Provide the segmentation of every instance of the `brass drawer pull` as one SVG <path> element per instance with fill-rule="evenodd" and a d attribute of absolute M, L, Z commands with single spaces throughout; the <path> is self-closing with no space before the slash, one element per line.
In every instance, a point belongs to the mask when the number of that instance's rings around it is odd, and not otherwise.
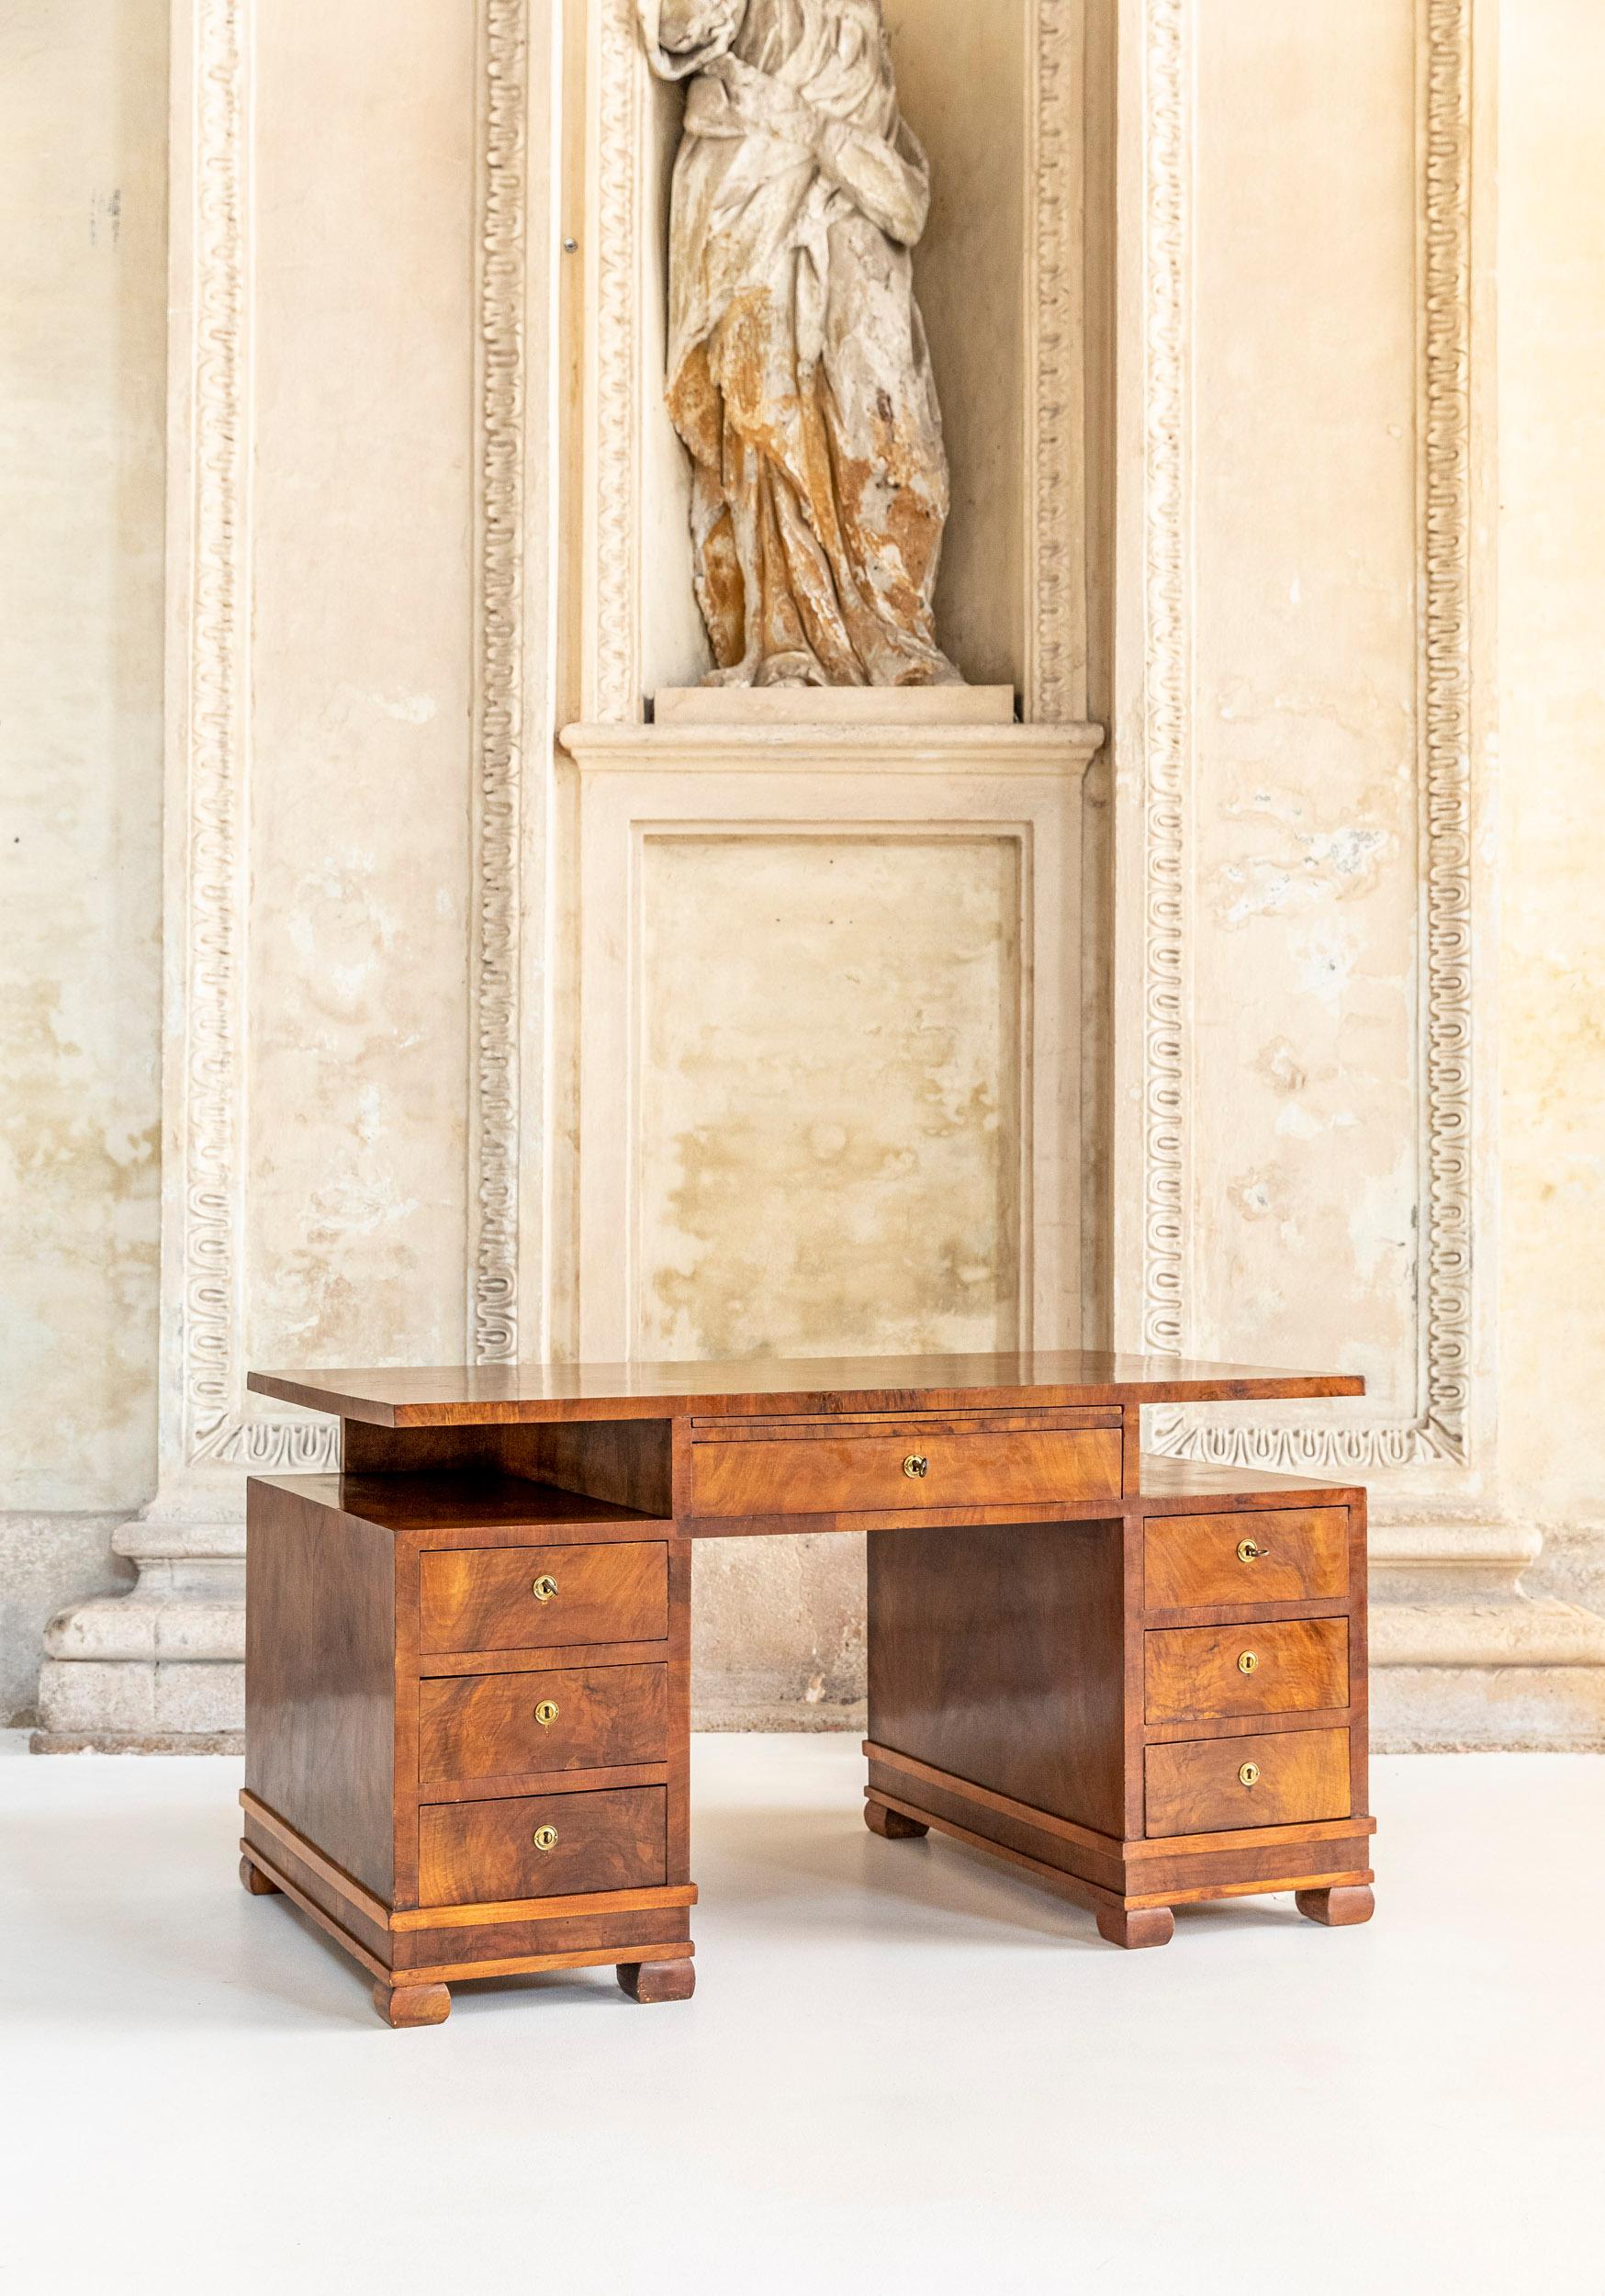
<path fill-rule="evenodd" d="M 1243 1539 L 1237 1548 L 1238 1559 L 1246 1564 L 1251 1564 L 1260 1559 L 1268 1558 L 1271 1550 L 1260 1547 L 1251 1539 Z"/>
<path fill-rule="evenodd" d="M 928 1472 L 929 1458 L 920 1455 L 912 1455 L 904 1459 L 903 1470 L 905 1477 L 912 1479 L 925 1479 Z"/>
<path fill-rule="evenodd" d="M 538 1704 L 534 1711 L 534 1718 L 542 1728 L 550 1728 L 559 1717 L 559 1708 L 556 1703 L 548 1699 Z"/>
<path fill-rule="evenodd" d="M 533 1848 L 547 1853 L 556 1848 L 558 1839 L 557 1829 L 550 1825 L 544 1825 L 535 1830 L 532 1838 Z"/>
<path fill-rule="evenodd" d="M 544 1574 L 533 1581 L 532 1589 L 534 1600 L 544 1604 L 558 1594 L 557 1581 L 549 1575 Z"/>
<path fill-rule="evenodd" d="M 1237 1662 L 1239 1671 L 1246 1676 L 1253 1674 L 1258 1669 L 1260 1660 L 1257 1653 L 1251 1650 L 1245 1650 L 1240 1656 Z"/>
<path fill-rule="evenodd" d="M 1258 1765 L 1251 1761 L 1243 1763 L 1238 1773 L 1240 1783 L 1246 1788 L 1251 1789 L 1260 1782 L 1261 1773 Z"/>

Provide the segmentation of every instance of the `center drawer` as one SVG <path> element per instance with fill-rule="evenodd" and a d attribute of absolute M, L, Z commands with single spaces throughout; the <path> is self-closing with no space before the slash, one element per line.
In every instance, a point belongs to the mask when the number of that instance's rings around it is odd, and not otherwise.
<path fill-rule="evenodd" d="M 1000 1413 L 932 1419 L 870 1416 L 858 1420 L 699 1424 L 692 1444 L 692 1514 L 705 1519 L 1068 1504 L 1120 1496 L 1123 1434 L 1118 1411 L 1062 1411 L 1030 1414 Z"/>
<path fill-rule="evenodd" d="M 667 1794 L 664 1788 L 635 1788 L 520 1797 L 491 1802 L 430 1806 L 420 1810 L 420 1904 L 425 1907 L 497 1903 L 661 1885 L 667 1880 Z"/>
<path fill-rule="evenodd" d="M 420 1684 L 420 1778 L 424 1784 L 546 1773 L 616 1768 L 663 1761 L 667 1755 L 668 1669 L 661 1663 L 428 1680 Z"/>
<path fill-rule="evenodd" d="M 668 1634 L 668 1549 L 665 1544 L 630 1541 L 614 1544 L 426 1552 L 421 1559 L 420 1649 L 426 1655 L 664 1640 Z"/>

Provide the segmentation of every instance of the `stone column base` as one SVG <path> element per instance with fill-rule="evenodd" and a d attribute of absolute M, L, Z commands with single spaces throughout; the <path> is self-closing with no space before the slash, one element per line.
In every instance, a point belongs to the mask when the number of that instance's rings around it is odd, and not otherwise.
<path fill-rule="evenodd" d="M 1605 1751 L 1605 1619 L 1574 1605 L 1509 1587 L 1501 1593 L 1481 1590 L 1459 1599 L 1417 1588 L 1402 1597 L 1387 1595 L 1385 1571 L 1374 1587 L 1371 1707 L 1374 1743 L 1378 1752 L 1547 1750 Z"/>
<path fill-rule="evenodd" d="M 1384 1669 L 1373 1675 L 1373 1744 L 1378 1753 L 1544 1751 L 1605 1752 L 1605 1669 L 1508 1667 L 1468 1669 Z"/>
<path fill-rule="evenodd" d="M 40 1727 L 31 1740 L 35 1752 L 239 1752 L 243 1746 L 245 1636 L 243 1531 L 239 1524 L 161 1523 L 152 1516 L 119 1532 L 113 1545 L 138 1563 L 140 1579 L 128 1595 L 93 1600 L 63 1612 L 47 1629 L 39 1697 Z"/>
<path fill-rule="evenodd" d="M 39 1729 L 29 1735 L 29 1752 L 43 1755 L 95 1754 L 152 1756 L 242 1755 L 244 1747 L 243 1731 L 233 1730 L 212 1733 L 177 1733 L 120 1736 L 97 1732 L 81 1737 Z"/>

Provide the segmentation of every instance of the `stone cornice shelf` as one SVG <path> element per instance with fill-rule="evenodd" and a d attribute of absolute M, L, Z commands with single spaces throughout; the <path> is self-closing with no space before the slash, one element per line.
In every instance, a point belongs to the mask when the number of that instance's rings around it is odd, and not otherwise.
<path fill-rule="evenodd" d="M 579 724 L 563 729 L 559 744 L 584 771 L 776 772 L 860 768 L 882 773 L 997 775 L 1053 771 L 1082 775 L 1105 742 L 1105 730 L 1096 725 L 793 725 L 770 723 L 747 726 Z"/>

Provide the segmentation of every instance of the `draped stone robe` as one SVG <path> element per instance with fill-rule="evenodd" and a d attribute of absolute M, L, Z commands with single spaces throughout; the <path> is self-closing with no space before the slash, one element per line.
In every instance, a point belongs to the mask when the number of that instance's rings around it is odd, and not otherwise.
<path fill-rule="evenodd" d="M 651 63 L 660 76 L 690 81 L 674 186 L 668 406 L 695 466 L 692 518 L 697 591 L 723 684 L 882 686 L 958 681 L 959 674 L 938 647 L 931 607 L 950 493 L 937 400 L 909 252 L 923 234 L 929 205 L 928 163 L 899 111 L 879 0 L 638 0 Z"/>

